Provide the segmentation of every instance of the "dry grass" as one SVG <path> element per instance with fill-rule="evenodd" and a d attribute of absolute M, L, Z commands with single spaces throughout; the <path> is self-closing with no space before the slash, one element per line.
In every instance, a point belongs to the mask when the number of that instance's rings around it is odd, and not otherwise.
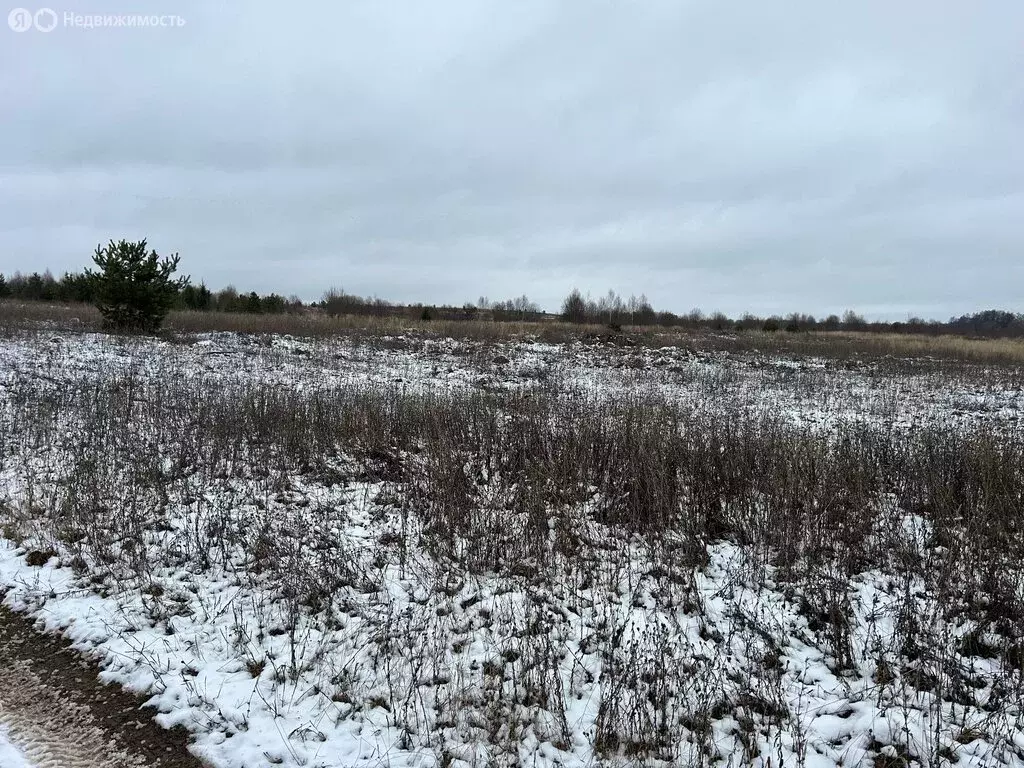
<path fill-rule="evenodd" d="M 186 334 L 216 331 L 261 334 L 275 334 L 310 337 L 355 336 L 391 336 L 407 334 L 495 341 L 532 337 L 555 341 L 567 339 L 579 334 L 579 327 L 555 322 L 502 322 L 490 320 L 424 320 L 401 317 L 382 317 L 351 315 L 332 316 L 314 312 L 295 314 L 263 314 L 217 313 L 189 311 L 174 311 L 168 316 L 166 327 L 169 331 Z"/>
<path fill-rule="evenodd" d="M 20 331 L 57 330 L 87 331 L 100 329 L 102 321 L 99 311 L 91 305 L 79 304 L 61 304 L 48 302 L 23 301 L 6 299 L 0 301 L 0 333 L 7 334 Z"/>
<path fill-rule="evenodd" d="M 0 413 L 0 460 L 26 481 L 23 512 L 0 520 L 121 589 L 150 590 L 155 611 L 167 611 L 154 587 L 168 568 L 198 574 L 223 569 L 241 584 L 268 591 L 292 648 L 291 670 L 303 627 L 330 628 L 334 608 L 354 591 L 381 594 L 383 586 L 345 550 L 345 506 L 317 508 L 322 527 L 308 527 L 300 491 L 359 480 L 383 483 L 388 500 L 377 511 L 395 518 L 393 535 L 379 541 L 378 558 L 404 563 L 410 552 L 429 554 L 431 595 L 423 610 L 444 649 L 462 636 L 438 618 L 472 606 L 457 601 L 448 581 L 495 577 L 518 591 L 559 583 L 609 604 L 625 584 L 655 579 L 658 587 L 646 597 L 664 609 L 706 620 L 695 582 L 716 543 L 732 542 L 744 555 L 732 577 L 736 584 L 758 583 L 768 571 L 798 602 L 809 632 L 837 675 L 854 666 L 850 585 L 861 573 L 880 572 L 895 584 L 895 642 L 864 648 L 884 685 L 933 690 L 936 722 L 952 703 L 997 714 L 1012 711 L 1024 692 L 1020 671 L 1024 650 L 1024 529 L 1020 522 L 1024 439 L 983 426 L 971 431 L 931 428 L 896 434 L 887 425 L 840 425 L 834 434 L 815 433 L 742 408 L 690 409 L 632 394 L 610 401 L 569 388 L 503 393 L 406 392 L 401 388 L 307 382 L 301 389 L 247 381 L 231 387 L 168 369 L 54 382 L 23 371 L 8 384 L 10 406 Z M 587 641 L 602 658 L 604 673 L 594 746 L 603 757 L 630 756 L 643 766 L 673 760 L 672 746 L 699 737 L 700 765 L 713 763 L 710 721 L 735 712 L 747 765 L 757 753 L 756 735 L 785 728 L 792 715 L 778 682 L 780 642 L 771 625 L 735 625 L 761 659 L 732 679 L 723 673 L 720 653 L 699 655 L 689 646 L 658 633 L 626 639 L 612 622 L 594 625 Z M 452 723 L 469 706 L 497 739 L 517 712 L 552 711 L 558 741 L 568 740 L 557 643 L 551 641 L 554 616 L 528 603 L 521 614 L 479 616 L 509 639 L 506 660 L 489 660 L 464 689 L 484 690 L 507 671 L 513 687 L 493 689 L 489 703 L 453 697 L 438 720 Z M 399 655 L 430 665 L 426 636 L 390 613 L 380 626 L 377 659 Z M 412 689 L 397 688 L 378 700 L 401 713 Z M 922 616 L 917 593 L 923 588 L 934 597 L 934 616 Z M 963 664 L 957 649 L 989 659 L 985 668 Z M 646 547 L 644 558 L 630 558 L 624 543 Z M 930 748 L 929 759 L 943 746 L 937 735 Z M 436 668 L 448 672 L 446 650 Z M 1013 750 L 1012 732 L 999 743 Z"/>
<path fill-rule="evenodd" d="M 558 321 L 510 322 L 487 320 L 422 320 L 399 317 L 333 316 L 312 312 L 289 314 L 258 314 L 182 311 L 169 313 L 164 332 L 184 335 L 208 332 L 231 332 L 249 334 L 275 334 L 308 337 L 378 337 L 404 335 L 500 342 L 527 339 L 555 343 L 574 341 L 604 341 L 615 345 L 670 346 L 703 351 L 721 351 L 739 354 L 764 354 L 844 360 L 857 359 L 927 362 L 931 361 L 1010 366 L 1024 366 L 1024 339 L 995 338 L 969 338 L 964 336 L 825 331 L 791 333 L 762 331 L 718 332 L 704 329 L 670 328 L 646 326 L 626 327 L 617 332 L 598 325 L 575 325 Z M 0 333 L 37 330 L 97 331 L 102 327 L 99 313 L 92 306 L 0 300 Z"/>
<path fill-rule="evenodd" d="M 730 336 L 718 336 L 712 345 L 718 344 L 727 348 L 731 345 L 738 349 L 754 349 L 765 352 L 840 358 L 853 356 L 905 358 L 928 358 L 969 362 L 1017 365 L 1024 364 L 1024 339 L 996 338 L 968 338 L 963 336 L 853 332 L 846 331 L 791 333 L 752 331 Z"/>
<path fill-rule="evenodd" d="M 841 343 L 863 344 L 878 349 L 885 349 L 887 354 L 897 357 L 931 357 L 988 362 L 993 361 L 1014 364 L 1024 363 L 1024 339 L 1000 338 L 970 338 L 954 335 L 876 334 L 837 332 L 836 336 L 843 340 Z"/>

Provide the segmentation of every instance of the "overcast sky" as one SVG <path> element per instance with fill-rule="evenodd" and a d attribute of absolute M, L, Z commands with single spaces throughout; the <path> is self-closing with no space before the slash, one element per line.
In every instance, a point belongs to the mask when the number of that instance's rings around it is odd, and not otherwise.
<path fill-rule="evenodd" d="M 644 292 L 658 309 L 826 313 L 854 308 L 873 318 L 939 317 L 994 306 L 1024 312 L 1024 4 L 1021 0 L 736 2 L 668 0 L 446 0 L 295 2 L 180 0 L 120 5 L 101 0 L 52 6 L 60 20 L 53 32 L 0 30 L 0 272 L 82 269 L 101 240 L 146 237 L 160 253 L 180 252 L 183 271 L 210 285 L 318 298 L 329 285 L 399 301 L 453 303 L 526 294 L 552 311 L 573 286 L 591 294 Z M 154 13 L 181 16 L 184 27 L 87 29 L 63 24 L 65 14 Z"/>

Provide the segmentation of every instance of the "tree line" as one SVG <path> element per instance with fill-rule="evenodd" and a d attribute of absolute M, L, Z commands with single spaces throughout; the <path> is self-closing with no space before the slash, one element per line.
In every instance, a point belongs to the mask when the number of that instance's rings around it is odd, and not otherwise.
<path fill-rule="evenodd" d="M 565 322 L 580 324 L 601 324 L 612 327 L 620 327 L 628 325 L 678 327 L 722 331 L 758 330 L 764 331 L 851 330 L 899 330 L 900 323 L 870 323 L 850 309 L 841 317 L 834 314 L 820 320 L 809 314 L 793 313 L 786 316 L 777 315 L 762 317 L 748 313 L 738 318 L 732 318 L 721 312 L 706 313 L 697 307 L 686 314 L 677 314 L 670 311 L 656 311 L 644 295 L 623 297 L 612 290 L 597 299 L 582 295 L 579 290 L 575 289 L 562 302 L 560 317 Z M 926 326 L 926 321 L 916 321 Z"/>
<path fill-rule="evenodd" d="M 97 299 L 96 282 L 85 272 L 76 273 L 66 272 L 58 279 L 48 270 L 42 273 L 36 272 L 25 274 L 17 272 L 7 278 L 0 272 L 0 298 L 9 298 L 32 301 L 47 301 L 65 303 L 95 303 Z M 284 312 L 302 308 L 305 304 L 296 296 L 286 298 L 275 293 L 260 295 L 255 292 L 241 293 L 231 286 L 215 292 L 207 288 L 205 284 L 194 285 L 187 283 L 175 291 L 172 308 L 211 311 L 266 313 Z"/>
<path fill-rule="evenodd" d="M 173 292 L 171 309 L 222 312 L 257 313 L 275 313 L 298 312 L 313 309 L 334 315 L 405 316 L 417 319 L 479 319 L 535 321 L 545 317 L 543 310 L 525 295 L 513 299 L 494 301 L 481 297 L 476 303 L 468 302 L 460 306 L 448 305 L 399 304 L 377 297 L 365 298 L 334 287 L 326 291 L 320 300 L 308 303 L 293 295 L 285 297 L 276 293 L 260 294 L 254 291 L 242 292 L 231 285 L 213 292 L 203 283 L 196 285 L 187 281 Z M 97 283 L 88 275 L 88 271 L 77 273 L 65 272 L 59 279 L 48 270 L 27 274 L 16 272 L 9 278 L 0 273 L 0 297 L 28 301 L 95 304 L 97 300 Z"/>
<path fill-rule="evenodd" d="M 721 312 L 705 313 L 698 307 L 685 314 L 654 310 L 644 295 L 624 298 L 612 291 L 596 300 L 582 294 L 574 288 L 562 303 L 560 318 L 565 322 L 581 324 L 601 324 L 613 327 L 629 325 L 649 325 L 721 331 L 757 330 L 771 332 L 836 331 L 840 330 L 884 333 L 960 334 L 974 336 L 1005 337 L 1024 337 L 1024 314 L 992 309 L 950 318 L 945 322 L 912 317 L 905 321 L 869 321 L 852 310 L 819 318 L 802 312 L 762 317 L 749 313 L 733 319 Z"/>
<path fill-rule="evenodd" d="M 332 315 L 394 316 L 425 320 L 438 319 L 455 320 L 538 321 L 557 318 L 568 323 L 598 325 L 618 329 L 624 326 L 684 327 L 725 332 L 750 330 L 787 332 L 851 330 L 855 331 L 934 334 L 953 333 L 976 336 L 1024 337 L 1024 314 L 994 309 L 953 317 L 945 322 L 915 318 L 894 322 L 869 321 L 851 310 L 821 318 L 802 313 L 762 317 L 748 313 L 734 319 L 719 311 L 707 314 L 698 308 L 684 314 L 655 310 L 645 295 L 623 297 L 611 290 L 595 299 L 574 289 L 565 297 L 557 316 L 550 315 L 525 295 L 495 302 L 485 297 L 459 306 L 393 303 L 378 297 L 361 297 L 332 287 L 317 301 L 306 303 L 294 295 L 287 297 L 274 293 L 242 292 L 231 286 L 213 292 L 203 283 L 194 286 L 188 278 L 180 278 L 168 284 L 161 302 L 169 309 L 221 312 L 270 313 L 317 311 Z M 58 279 L 49 270 L 24 274 L 16 272 L 8 278 L 0 273 L 0 299 L 102 304 L 104 300 L 97 274 L 87 269 L 80 273 L 66 272 Z M 140 264 L 147 259 L 156 266 L 156 253 L 145 254 L 145 243 L 122 243 L 108 246 L 139 250 L 133 258 Z M 107 251 L 98 247 L 94 262 Z M 122 290 L 131 280 L 121 279 Z"/>

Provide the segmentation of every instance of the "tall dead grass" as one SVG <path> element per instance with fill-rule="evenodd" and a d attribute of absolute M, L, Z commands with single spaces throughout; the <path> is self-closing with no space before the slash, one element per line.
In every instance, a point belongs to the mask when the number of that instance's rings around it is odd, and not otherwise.
<path fill-rule="evenodd" d="M 754 591 L 769 578 L 797 603 L 807 631 L 838 675 L 870 658 L 881 690 L 903 685 L 906 702 L 926 694 L 937 720 L 953 705 L 996 714 L 1012 711 L 1024 692 L 1024 439 L 986 426 L 965 430 L 841 424 L 832 432 L 813 432 L 744 408 L 681 408 L 654 397 L 628 396 L 613 401 L 554 385 L 527 393 L 405 393 L 401 388 L 307 383 L 301 388 L 184 377 L 170 369 L 59 380 L 21 373 L 8 383 L 0 433 L 0 465 L 22 480 L 17 502 L 0 510 L 5 533 L 56 552 L 102 590 L 139 590 L 157 622 L 183 608 L 163 596 L 160 573 L 215 571 L 274 597 L 261 606 L 259 630 L 238 626 L 250 654 L 265 626 L 290 640 L 281 680 L 302 674 L 306 639 L 336 628 L 337 611 L 359 594 L 388 594 L 379 576 L 389 561 L 429 574 L 421 627 L 404 613 L 381 614 L 375 659 L 405 658 L 448 692 L 436 715 L 439 725 L 515 749 L 520 732 L 509 728 L 543 712 L 552 742 L 569 739 L 561 671 L 567 620 L 542 597 L 560 583 L 579 605 L 637 600 L 708 622 L 697 581 L 714 545 L 729 541 L 741 553 L 728 588 Z M 782 694 L 780 656 L 785 640 L 769 622 L 741 615 L 734 626 L 758 667 L 729 671 L 724 654 L 695 650 L 658 620 L 633 635 L 613 617 L 577 639 L 602 657 L 604 675 L 593 743 L 599 755 L 678 762 L 683 743 L 706 764 L 717 754 L 712 723 L 732 714 L 747 763 L 759 755 L 758 734 L 789 729 L 800 738 L 800 720 Z M 506 642 L 501 655 L 473 668 L 474 679 L 451 680 L 451 647 L 461 642 L 449 615 L 472 608 L 474 598 L 458 598 L 462 584 L 485 577 L 535 599 L 520 608 L 474 614 Z M 321 489 L 358 483 L 377 486 L 376 514 L 397 516 L 398 523 L 367 563 L 346 549 L 344 504 L 310 507 Z M 855 647 L 851 584 L 868 573 L 882 574 L 896 585 L 894 643 Z M 413 730 L 420 695 L 382 672 L 390 688 L 385 704 Z M 946 745 L 936 736 L 933 744 L 908 746 L 934 762 Z M 339 702 L 351 695 L 344 676 L 325 676 Z M 719 650 L 732 642 L 708 630 L 702 641 Z M 1013 751 L 1012 732 L 988 736 Z M 921 609 L 923 593 L 935 597 L 929 614 Z"/>

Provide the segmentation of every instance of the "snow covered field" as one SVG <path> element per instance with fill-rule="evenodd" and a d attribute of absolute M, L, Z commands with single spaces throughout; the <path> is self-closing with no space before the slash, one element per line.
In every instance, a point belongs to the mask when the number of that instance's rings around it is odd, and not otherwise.
<path fill-rule="evenodd" d="M 820 359 L 790 359 L 718 352 L 699 353 L 672 347 L 655 349 L 604 344 L 486 343 L 447 339 L 387 337 L 372 342 L 247 336 L 219 333 L 198 335 L 186 344 L 114 339 L 101 335 L 42 335 L 29 340 L 0 341 L 0 382 L 28 373 L 59 379 L 90 377 L 102 373 L 138 371 L 154 377 L 172 371 L 173 375 L 219 382 L 256 382 L 272 386 L 400 385 L 408 391 L 487 391 L 536 388 L 554 379 L 566 386 L 581 387 L 612 397 L 624 391 L 637 391 L 685 402 L 752 409 L 767 408 L 797 420 L 813 423 L 840 420 L 873 420 L 905 426 L 931 422 L 948 425 L 986 421 L 1015 426 L 1024 414 L 1024 371 L 978 366 L 945 370 L 935 362 L 912 373 L 888 370 L 885 361 L 836 361 Z"/>
<path fill-rule="evenodd" d="M 978 368 L 890 370 L 883 366 L 593 345 L 495 344 L 394 337 L 368 343 L 208 335 L 177 343 L 56 334 L 0 340 L 0 578 L 6 601 L 104 661 L 104 678 L 150 694 L 163 724 L 184 724 L 196 734 L 195 752 L 219 768 L 264 766 L 917 765 L 1024 766 L 1024 589 L 1019 372 Z"/>
<path fill-rule="evenodd" d="M 0 764 L 6 768 L 34 768 L 27 761 L 22 752 L 10 744 L 3 729 L 0 729 Z"/>

